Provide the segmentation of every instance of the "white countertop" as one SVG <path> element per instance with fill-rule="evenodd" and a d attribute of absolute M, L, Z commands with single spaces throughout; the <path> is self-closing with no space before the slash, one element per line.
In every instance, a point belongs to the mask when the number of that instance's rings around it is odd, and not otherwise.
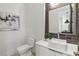
<path fill-rule="evenodd" d="M 70 56 L 76 56 L 74 55 L 74 52 L 76 52 L 75 49 L 77 50 L 77 48 L 78 46 L 74 44 L 67 43 L 67 51 L 62 51 L 58 49 L 52 48 L 48 46 L 48 42 L 47 41 L 41 40 L 40 41 L 36 42 L 36 44 L 47 48 L 46 48 L 54 50 L 54 51 L 57 51 L 57 52 L 64 53 L 64 54 L 70 55 Z M 74 48 L 76 48 L 74 49 Z"/>

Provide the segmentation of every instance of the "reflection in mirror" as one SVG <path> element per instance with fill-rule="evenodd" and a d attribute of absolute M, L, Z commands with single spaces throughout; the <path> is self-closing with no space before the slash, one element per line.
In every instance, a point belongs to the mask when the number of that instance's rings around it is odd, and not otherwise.
<path fill-rule="evenodd" d="M 53 4 L 55 5 L 51 4 L 47 4 L 49 5 L 48 8 L 49 6 L 48 10 L 48 14 L 49 26 L 49 31 L 47 32 L 56 33 L 64 33 L 67 34 L 65 33 L 69 34 L 67 33 L 71 34 L 75 34 L 76 32 L 76 21 L 75 16 L 76 14 L 75 7 L 76 9 L 75 4 L 59 3 L 61 4 Z M 52 5 L 53 5 L 53 6 L 52 7 Z M 74 17 L 74 18 L 73 19 L 73 17 Z"/>
<path fill-rule="evenodd" d="M 70 24 L 70 6 L 68 5 L 57 9 L 51 10 L 49 12 L 49 23 L 52 22 L 52 24 L 49 24 L 49 31 L 52 32 L 52 31 L 56 33 L 57 32 L 70 32 L 70 26 L 69 28 Z M 53 29 L 53 28 L 55 25 L 56 27 Z M 53 24 L 54 24 L 54 25 L 53 26 Z"/>

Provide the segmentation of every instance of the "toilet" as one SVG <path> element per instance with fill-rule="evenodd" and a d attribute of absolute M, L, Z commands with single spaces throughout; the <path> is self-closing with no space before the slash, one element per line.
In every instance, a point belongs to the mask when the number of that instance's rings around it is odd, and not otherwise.
<path fill-rule="evenodd" d="M 32 56 L 33 54 L 32 53 L 32 49 L 34 46 L 34 42 L 35 42 L 33 38 L 30 38 L 26 41 L 29 41 L 27 43 L 19 47 L 17 47 L 17 51 L 20 56 Z"/>

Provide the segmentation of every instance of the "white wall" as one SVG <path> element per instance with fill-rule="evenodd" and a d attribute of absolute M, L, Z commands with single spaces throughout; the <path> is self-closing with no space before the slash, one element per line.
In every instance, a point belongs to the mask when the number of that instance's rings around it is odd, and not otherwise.
<path fill-rule="evenodd" d="M 32 3 L 28 4 L 25 4 L 25 9 L 26 23 L 26 28 L 29 27 L 30 27 L 30 29 L 32 32 L 33 36 L 36 40 L 37 41 L 43 38 L 44 37 L 45 27 L 45 18 L 44 20 L 45 16 L 45 10 L 44 6 L 46 6 L 42 3 Z M 27 20 L 28 18 L 28 21 Z M 27 24 L 28 23 L 28 26 Z"/>
<path fill-rule="evenodd" d="M 0 55 L 12 55 L 16 53 L 16 49 L 17 47 L 26 43 L 27 43 L 27 38 L 30 37 L 34 37 L 37 41 L 43 38 L 44 34 L 44 4 L 0 4 L 0 11 L 5 11 L 14 12 L 15 14 L 20 16 L 20 26 L 21 24 L 20 28 L 21 27 L 19 31 L 2 31 L 4 32 L 0 31 Z"/>
<path fill-rule="evenodd" d="M 5 31 L 1 32 L 0 30 L 0 42 L 3 42 L 0 44 L 1 45 L 0 48 L 1 48 L 0 51 L 0 55 L 11 55 L 15 53 L 15 50 L 17 46 L 19 46 L 25 42 L 22 41 L 26 38 L 23 36 L 27 35 L 25 34 L 26 30 L 25 32 L 24 19 L 24 13 L 23 8 L 24 10 L 23 4 L 0 4 L 0 11 L 3 12 L 13 12 L 15 14 L 20 16 L 21 27 L 19 31 Z M 4 37 L 4 35 L 5 35 L 5 36 Z M 1 40 L 2 40 L 3 41 L 1 41 Z"/>

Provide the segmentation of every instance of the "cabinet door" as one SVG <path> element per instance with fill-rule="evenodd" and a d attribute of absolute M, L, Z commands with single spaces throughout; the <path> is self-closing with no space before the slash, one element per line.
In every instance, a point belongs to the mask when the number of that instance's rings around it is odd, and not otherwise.
<path fill-rule="evenodd" d="M 35 47 L 36 51 L 35 49 L 36 53 L 36 56 L 40 56 L 40 47 L 41 46 L 37 45 Z"/>
<path fill-rule="evenodd" d="M 50 49 L 48 49 L 48 55 L 51 56 L 56 56 L 56 52 L 54 50 Z"/>
<path fill-rule="evenodd" d="M 48 49 L 39 45 L 36 45 L 36 55 L 39 56 L 47 56 L 48 54 Z"/>
<path fill-rule="evenodd" d="M 48 49 L 48 48 L 38 45 L 36 45 L 36 55 L 39 56 L 55 56 L 55 52 Z"/>

